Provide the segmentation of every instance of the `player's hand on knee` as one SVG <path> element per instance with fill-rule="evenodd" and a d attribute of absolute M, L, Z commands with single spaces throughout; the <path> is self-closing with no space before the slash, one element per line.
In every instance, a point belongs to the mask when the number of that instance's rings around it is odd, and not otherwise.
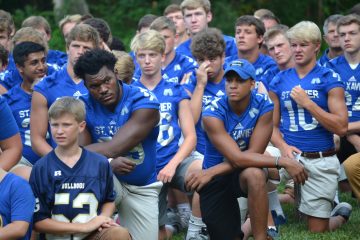
<path fill-rule="evenodd" d="M 308 175 L 303 164 L 294 159 L 286 158 L 281 157 L 283 158 L 280 158 L 280 166 L 283 166 L 293 179 L 295 183 L 304 184 L 307 179 L 308 179 Z"/>
<path fill-rule="evenodd" d="M 196 170 L 198 171 L 191 172 L 187 177 L 186 182 L 186 186 L 187 190 L 192 191 L 196 191 L 198 192 L 206 185 L 212 180 L 212 176 L 205 170 Z"/>
<path fill-rule="evenodd" d="M 85 223 L 85 227 L 84 232 L 87 233 L 92 232 L 96 230 L 99 230 L 103 224 L 110 222 L 111 218 L 110 218 L 106 216 L 100 216 L 102 215 L 94 217 L 92 220 L 88 221 L 90 222 Z"/>
<path fill-rule="evenodd" d="M 176 171 L 176 167 L 172 165 L 169 163 L 160 171 L 157 177 L 158 180 L 164 183 L 170 183 L 172 180 L 173 176 L 174 176 Z"/>

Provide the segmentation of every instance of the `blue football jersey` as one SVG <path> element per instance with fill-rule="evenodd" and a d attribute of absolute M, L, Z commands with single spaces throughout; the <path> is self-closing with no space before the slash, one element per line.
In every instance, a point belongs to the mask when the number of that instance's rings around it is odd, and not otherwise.
<path fill-rule="evenodd" d="M 48 65 L 50 65 L 54 67 L 54 68 L 58 70 L 67 63 L 68 58 L 67 54 L 63 52 L 58 50 L 54 50 L 50 49 L 48 52 L 46 62 L 47 60 Z"/>
<path fill-rule="evenodd" d="M 238 54 L 237 53 L 237 49 L 236 45 L 235 38 L 231 37 L 232 36 L 222 35 L 224 36 L 224 40 L 226 45 L 225 54 L 226 57 L 234 55 Z M 188 56 L 192 58 L 194 58 L 191 51 L 191 38 L 190 38 L 181 44 L 176 48 L 176 52 Z"/>
<path fill-rule="evenodd" d="M 161 69 L 162 77 L 165 81 L 169 82 L 178 83 L 182 80 L 185 74 L 190 73 L 194 76 L 196 76 L 196 69 L 198 65 L 194 59 L 190 57 L 177 53 L 175 53 L 175 56 L 172 62 L 169 63 L 166 67 Z M 136 79 L 140 79 L 141 75 L 141 69 L 137 67 L 136 73 L 135 71 L 134 78 Z"/>
<path fill-rule="evenodd" d="M 186 99 L 190 99 L 183 86 L 171 82 L 167 82 L 163 78 L 156 87 L 151 91 L 157 98 L 160 103 L 160 112 L 159 133 L 157 141 L 157 172 L 164 168 L 165 166 L 177 152 L 179 148 L 179 142 L 182 133 L 179 124 L 179 118 L 178 114 L 179 108 L 179 104 L 182 100 Z M 140 87 L 146 88 L 139 80 L 132 85 Z"/>
<path fill-rule="evenodd" d="M 19 132 L 16 122 L 8 105 L 6 99 L 2 96 L 0 94 L 0 141 L 4 140 L 13 136 Z"/>
<path fill-rule="evenodd" d="M 202 105 L 203 107 L 210 103 L 212 101 L 217 97 L 220 97 L 225 95 L 225 78 L 224 78 L 218 83 L 214 83 L 210 81 L 208 81 L 206 87 L 205 87 L 202 101 Z M 201 124 L 201 116 L 200 116 L 199 120 L 195 126 L 197 138 L 197 143 L 196 150 L 201 153 L 204 154 L 205 150 L 205 138 L 204 131 Z M 193 93 L 194 90 L 196 86 L 196 78 L 190 78 L 188 82 L 189 83 L 187 83 L 183 85 L 186 89 L 192 93 Z"/>
<path fill-rule="evenodd" d="M 30 138 L 30 123 L 31 101 L 31 94 L 27 93 L 18 85 L 13 88 L 9 90 L 6 94 L 3 95 L 6 99 L 9 106 L 19 129 L 20 134 L 23 146 L 23 150 L 22 154 L 30 163 L 34 164 L 40 157 L 32 150 Z M 47 134 L 48 141 L 51 135 Z"/>
<path fill-rule="evenodd" d="M 345 85 L 345 98 L 348 111 L 349 122 L 360 121 L 360 65 L 359 63 L 355 69 L 351 68 L 344 56 L 339 56 L 326 64 L 326 67 L 330 68 L 340 75 L 341 79 Z"/>
<path fill-rule="evenodd" d="M 259 81 L 262 82 L 268 92 L 269 90 L 269 86 L 274 77 L 280 72 L 280 69 L 276 66 L 271 68 L 270 68 L 267 70 L 265 72 L 260 78 Z"/>
<path fill-rule="evenodd" d="M 276 67 L 277 67 L 276 63 L 271 57 L 260 53 L 259 56 L 255 62 L 251 64 L 254 66 L 256 73 L 256 82 L 260 81 L 261 76 L 269 69 Z M 226 58 L 225 57 L 225 61 L 224 68 L 233 61 L 239 59 L 238 53 L 236 53 L 236 54 Z"/>
<path fill-rule="evenodd" d="M 131 117 L 133 112 L 140 109 L 159 109 L 159 103 L 155 96 L 152 93 L 145 89 L 120 83 L 118 84 L 122 84 L 123 94 L 120 101 L 113 112 L 110 111 L 90 96 L 83 98 L 86 106 L 86 117 L 87 127 L 92 137 L 92 143 L 108 141 L 116 134 L 117 130 L 123 126 Z M 150 184 L 156 181 L 156 144 L 159 131 L 158 125 L 146 138 L 129 152 L 125 157 L 126 157 L 134 161 L 138 165 L 131 173 L 124 175 L 116 175 L 119 181 L 125 182 L 132 185 L 142 186 Z"/>
<path fill-rule="evenodd" d="M 332 89 L 337 87 L 344 88 L 344 85 L 338 74 L 329 69 L 316 65 L 304 78 L 300 79 L 295 69 L 293 68 L 280 72 L 273 80 L 270 85 L 270 90 L 276 94 L 279 100 L 281 120 L 280 126 L 285 142 L 288 144 L 296 147 L 302 151 L 307 152 L 325 151 L 334 147 L 333 134 L 326 129 L 305 109 L 299 106 L 290 96 L 291 90 L 296 86 L 301 86 L 306 92 L 310 99 L 325 111 L 329 112 L 328 105 L 328 92 Z"/>
<path fill-rule="evenodd" d="M 4 71 L 1 75 L 0 73 L 0 85 L 1 85 L 8 90 L 17 85 L 22 83 L 23 80 L 17 68 L 13 69 Z M 50 75 L 59 70 L 59 68 L 53 66 L 48 63 L 47 62 L 48 67 L 47 71 L 47 75 Z"/>
<path fill-rule="evenodd" d="M 101 213 L 101 209 L 104 203 L 109 202 L 113 202 L 115 198 L 112 169 L 107 159 L 103 156 L 83 149 L 81 156 L 77 163 L 71 168 L 58 158 L 54 151 L 41 158 L 34 166 L 31 173 L 29 181 L 35 196 L 37 203 L 34 214 L 34 223 L 49 218 L 62 222 L 85 223 Z M 72 236 L 68 235 L 56 236 L 56 239 L 82 239 L 86 235 L 80 234 L 75 234 Z M 55 239 L 52 234 L 46 234 L 46 239 Z"/>
<path fill-rule="evenodd" d="M 216 98 L 206 106 L 203 112 L 203 117 L 214 117 L 222 121 L 227 132 L 237 144 L 241 151 L 244 151 L 248 149 L 252 133 L 259 118 L 266 113 L 273 110 L 273 104 L 269 98 L 265 95 L 256 93 L 252 90 L 251 94 L 250 103 L 246 110 L 240 115 L 233 112 L 228 102 L 228 97 L 224 96 L 220 98 Z M 204 157 L 203 168 L 206 169 L 219 164 L 223 161 L 224 157 L 212 144 L 206 135 L 206 148 Z"/>
<path fill-rule="evenodd" d="M 323 55 L 318 59 L 317 63 L 321 66 L 326 66 L 326 64 L 332 59 L 329 59 L 329 57 L 327 55 L 329 51 L 329 49 L 326 49 L 323 53 Z"/>
<path fill-rule="evenodd" d="M 21 178 L 11 173 L 7 173 L 0 183 L 0 229 L 4 227 L 12 222 L 17 221 L 24 221 L 30 223 L 29 228 L 26 234 L 21 240 L 28 240 L 31 238 L 32 224 L 32 220 L 33 214 L 35 207 L 35 200 L 34 195 L 28 182 Z"/>
<path fill-rule="evenodd" d="M 48 107 L 50 107 L 52 103 L 61 97 L 68 96 L 72 96 L 76 98 L 83 96 L 88 95 L 88 91 L 85 86 L 83 81 L 77 84 L 71 78 L 67 71 L 67 64 L 58 71 L 51 75 L 44 78 L 34 86 L 34 91 L 38 92 L 44 96 L 47 100 Z"/>

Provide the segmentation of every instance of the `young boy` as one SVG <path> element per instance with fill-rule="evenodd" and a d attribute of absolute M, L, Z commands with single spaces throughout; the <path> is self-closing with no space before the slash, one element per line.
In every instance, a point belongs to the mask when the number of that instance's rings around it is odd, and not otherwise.
<path fill-rule="evenodd" d="M 36 204 L 34 218 L 35 229 L 42 234 L 41 237 L 63 239 L 102 239 L 131 239 L 127 230 L 117 225 L 111 218 L 115 208 L 114 200 L 115 196 L 112 171 L 108 161 L 104 156 L 85 150 L 78 145 L 79 135 L 85 128 L 85 106 L 81 101 L 71 97 L 63 97 L 58 100 L 50 107 L 48 115 L 53 138 L 57 145 L 55 149 L 41 159 L 34 165 L 30 178 L 30 183 L 36 198 Z"/>

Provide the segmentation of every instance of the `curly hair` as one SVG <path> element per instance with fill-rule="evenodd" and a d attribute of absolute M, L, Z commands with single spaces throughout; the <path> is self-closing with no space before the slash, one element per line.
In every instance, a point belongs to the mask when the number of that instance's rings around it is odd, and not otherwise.
<path fill-rule="evenodd" d="M 215 28 L 208 28 L 203 30 L 198 33 L 192 38 L 191 49 L 192 53 L 196 60 L 207 58 L 211 59 L 223 55 L 225 51 L 226 45 L 222 34 L 221 31 Z"/>

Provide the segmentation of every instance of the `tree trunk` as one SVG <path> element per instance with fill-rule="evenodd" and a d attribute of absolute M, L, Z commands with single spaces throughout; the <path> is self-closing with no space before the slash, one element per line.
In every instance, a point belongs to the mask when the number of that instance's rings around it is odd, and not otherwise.
<path fill-rule="evenodd" d="M 89 14 L 89 8 L 86 2 L 86 0 L 53 0 L 54 8 L 54 14 L 56 22 L 60 21 L 63 18 L 67 15 L 76 14 L 84 15 L 85 14 Z"/>

